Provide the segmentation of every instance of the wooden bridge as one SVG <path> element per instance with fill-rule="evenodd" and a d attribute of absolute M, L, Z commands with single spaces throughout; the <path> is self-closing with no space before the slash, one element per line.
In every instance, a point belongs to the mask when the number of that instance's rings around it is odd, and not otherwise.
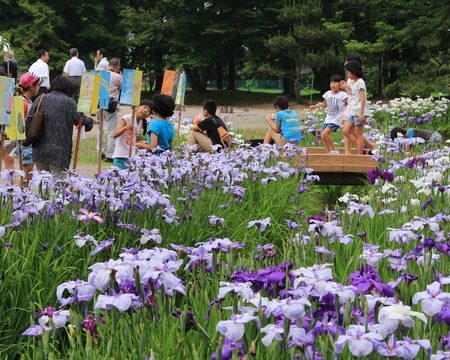
<path fill-rule="evenodd" d="M 370 155 L 360 155 L 356 154 L 356 149 L 352 154 L 344 155 L 344 149 L 338 149 L 341 154 L 332 154 L 326 153 L 324 148 L 311 147 L 306 149 L 306 156 L 301 156 L 298 160 L 303 166 L 313 169 L 313 174 L 319 175 L 320 180 L 317 184 L 328 185 L 363 185 L 368 181 L 367 176 L 367 172 L 377 166 L 377 162 L 372 159 Z"/>
<path fill-rule="evenodd" d="M 352 149 L 352 154 L 346 155 L 343 148 L 339 148 L 339 154 L 333 154 L 325 153 L 325 148 L 315 147 L 306 147 L 306 155 L 299 156 L 293 161 L 297 165 L 313 169 L 313 174 L 318 175 L 321 180 L 316 184 L 327 185 L 362 185 L 366 184 L 368 180 L 367 176 L 367 172 L 377 166 L 377 161 L 373 160 L 370 155 L 357 155 L 356 149 Z M 254 139 L 246 142 L 252 147 L 257 146 L 263 143 L 263 139 Z"/>

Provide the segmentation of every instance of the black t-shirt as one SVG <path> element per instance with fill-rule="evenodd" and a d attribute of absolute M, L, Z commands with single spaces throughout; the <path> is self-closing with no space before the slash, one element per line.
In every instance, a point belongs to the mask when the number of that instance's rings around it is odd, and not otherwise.
<path fill-rule="evenodd" d="M 212 116 L 207 118 L 200 122 L 201 123 L 197 126 L 201 129 L 199 130 L 205 131 L 207 132 L 207 136 L 211 139 L 213 145 L 222 145 L 219 134 L 217 130 L 220 126 L 225 127 L 223 128 L 227 129 L 224 123 L 220 118 L 215 115 Z"/>
<path fill-rule="evenodd" d="M 17 63 L 15 60 L 9 61 L 5 62 L 4 61 L 2 65 L 7 73 L 8 76 L 8 63 L 9 65 L 9 73 L 10 73 L 12 78 L 14 78 L 17 82 L 17 73 L 18 69 L 17 67 Z"/>

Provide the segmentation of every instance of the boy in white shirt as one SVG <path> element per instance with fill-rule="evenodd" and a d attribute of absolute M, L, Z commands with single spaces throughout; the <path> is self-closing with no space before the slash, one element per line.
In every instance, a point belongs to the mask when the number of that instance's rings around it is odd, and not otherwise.
<path fill-rule="evenodd" d="M 324 101 L 310 107 L 310 109 L 314 109 L 322 107 L 327 107 L 327 115 L 324 122 L 321 133 L 321 139 L 324 145 L 326 153 L 339 154 L 339 151 L 335 149 L 331 136 L 331 132 L 336 132 L 342 125 L 342 119 L 347 103 L 348 95 L 345 91 L 340 91 L 340 82 L 344 79 L 339 75 L 333 75 L 330 79 L 330 90 L 323 95 Z"/>

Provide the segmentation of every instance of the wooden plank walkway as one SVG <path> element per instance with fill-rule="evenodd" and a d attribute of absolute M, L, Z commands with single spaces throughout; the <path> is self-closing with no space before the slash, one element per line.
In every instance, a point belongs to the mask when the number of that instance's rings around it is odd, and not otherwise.
<path fill-rule="evenodd" d="M 344 154 L 343 149 L 339 149 L 340 154 L 331 154 L 325 153 L 325 148 L 306 148 L 306 155 L 297 160 L 307 167 L 313 169 L 313 174 L 319 175 L 320 180 L 317 184 L 328 185 L 364 185 L 367 181 L 367 172 L 377 166 L 377 162 L 372 159 L 370 155 Z"/>

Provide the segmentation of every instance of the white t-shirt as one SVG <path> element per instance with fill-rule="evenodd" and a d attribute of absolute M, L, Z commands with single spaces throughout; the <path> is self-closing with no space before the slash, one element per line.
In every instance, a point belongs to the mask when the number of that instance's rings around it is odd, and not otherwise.
<path fill-rule="evenodd" d="M 47 63 L 40 59 L 37 60 L 37 61 L 30 66 L 29 71 L 39 77 L 42 82 L 41 81 L 40 87 L 44 87 L 48 89 L 50 86 L 49 70 L 48 65 Z"/>
<path fill-rule="evenodd" d="M 129 129 L 120 136 L 116 138 L 114 150 L 112 158 L 129 158 L 129 149 L 131 138 L 132 133 Z M 142 131 L 142 125 L 143 127 L 142 121 L 137 121 L 137 124 L 135 126 L 135 135 Z M 127 125 L 132 123 L 132 114 L 127 114 L 122 117 L 125 121 Z M 135 154 L 136 148 L 134 145 L 132 151 L 132 156 L 136 155 Z"/>
<path fill-rule="evenodd" d="M 64 67 L 63 72 L 68 74 L 70 76 L 81 76 L 83 72 L 87 71 L 86 70 L 84 62 L 76 57 L 72 57 L 71 59 L 67 61 Z"/>
<path fill-rule="evenodd" d="M 348 98 L 348 94 L 342 90 L 337 93 L 332 92 L 334 91 L 329 90 L 322 96 L 327 102 L 327 115 L 324 122 L 326 124 L 330 124 L 328 123 L 334 124 L 338 126 L 342 126 L 342 117 L 344 112 L 346 108 L 346 104 L 345 100 Z"/>
<path fill-rule="evenodd" d="M 360 90 L 364 90 L 365 97 L 366 99 L 365 103 L 365 107 L 363 110 L 365 116 L 369 116 L 370 115 L 367 101 L 367 95 L 366 86 L 364 80 L 361 78 L 354 82 L 351 86 L 351 91 L 350 104 L 349 115 L 352 116 L 357 116 L 359 115 L 361 111 L 361 107 Z"/>
<path fill-rule="evenodd" d="M 109 62 L 106 57 L 103 57 L 97 65 L 96 70 L 108 70 L 109 64 Z"/>

